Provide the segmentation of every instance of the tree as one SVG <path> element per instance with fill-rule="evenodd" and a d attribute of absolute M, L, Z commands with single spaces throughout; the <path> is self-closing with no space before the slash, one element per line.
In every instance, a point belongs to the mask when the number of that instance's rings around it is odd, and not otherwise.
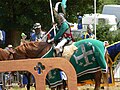
<path fill-rule="evenodd" d="M 0 28 L 2 28 L 6 31 L 7 35 L 7 40 L 6 44 L 10 44 L 9 43 L 13 44 L 13 46 L 15 46 L 19 45 L 20 40 L 20 36 L 21 32 L 25 32 L 26 33 L 30 32 L 31 29 L 33 24 L 37 22 L 40 22 L 42 26 L 42 30 L 43 29 L 46 31 L 48 31 L 51 27 L 52 24 L 51 17 L 50 9 L 49 0 L 0 0 L 0 23 Z M 80 13 L 78 14 L 82 15 L 86 13 L 93 13 L 93 0 L 68 0 L 67 3 L 67 20 L 71 22 L 76 22 L 77 20 L 77 14 Z M 53 8 L 58 0 L 52 0 Z M 98 8 L 100 4 L 98 4 L 99 2 L 99 0 L 97 0 L 97 6 Z"/>
<path fill-rule="evenodd" d="M 110 25 L 106 25 L 102 23 L 101 22 L 98 26 L 97 24 L 97 28 L 96 35 L 98 40 L 105 41 L 109 41 L 110 44 L 114 43 L 118 41 L 120 41 L 120 33 L 119 29 L 115 31 L 109 31 L 109 29 L 111 26 Z"/>
<path fill-rule="evenodd" d="M 78 15 L 79 15 L 83 16 L 85 14 L 89 14 L 94 13 L 94 0 L 73 0 L 75 1 L 71 0 L 68 0 L 67 5 L 68 6 L 67 11 L 68 16 L 69 20 L 69 21 L 73 22 L 77 21 Z M 98 10 L 100 6 L 102 3 L 101 4 L 100 0 L 96 0 L 97 10 Z"/>
<path fill-rule="evenodd" d="M 45 25 L 50 26 L 51 22 L 49 2 L 48 0 L 3 0 L 5 1 L 1 0 L 0 0 L 1 4 L 0 2 L 0 19 L 1 17 L 0 21 L 2 22 L 0 25 L 0 27 L 4 29 L 7 33 L 7 43 L 11 43 L 15 45 L 15 46 L 18 45 L 19 42 L 17 41 L 20 41 L 20 32 L 27 32 L 29 31 L 30 33 L 30 28 L 31 30 L 33 24 L 36 22 L 40 22 L 44 28 Z M 19 37 L 18 40 L 17 39 L 16 41 L 17 37 Z M 45 23 L 47 24 L 44 24 Z"/>

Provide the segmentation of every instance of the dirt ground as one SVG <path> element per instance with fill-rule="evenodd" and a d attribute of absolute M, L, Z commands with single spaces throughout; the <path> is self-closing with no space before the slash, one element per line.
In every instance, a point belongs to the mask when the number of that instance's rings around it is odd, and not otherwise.
<path fill-rule="evenodd" d="M 78 87 L 78 90 L 94 90 L 94 86 L 86 85 L 84 86 Z M 120 90 L 120 82 L 119 85 L 115 86 L 117 85 L 113 86 L 109 86 L 109 88 L 107 89 L 107 87 L 106 87 L 103 89 L 100 90 L 116 90 Z"/>
<path fill-rule="evenodd" d="M 82 86 L 80 86 L 79 85 L 78 90 L 94 90 L 94 85 L 86 85 Z M 120 90 L 120 82 L 118 83 L 119 82 L 115 83 L 115 86 L 110 86 L 109 85 L 108 90 Z M 103 90 L 107 90 L 107 89 L 106 85 L 104 89 L 100 89 Z"/>
<path fill-rule="evenodd" d="M 86 85 L 82 86 L 80 86 L 79 85 L 78 90 L 94 90 L 94 85 Z M 120 90 L 120 82 L 115 83 L 115 86 L 109 86 L 109 89 L 108 90 Z M 18 86 L 14 86 L 14 87 L 10 89 L 6 89 L 9 90 L 26 90 L 26 88 L 18 88 Z M 35 90 L 34 86 L 33 88 L 32 86 L 30 90 Z M 49 89 L 46 85 L 46 90 L 52 90 L 50 89 Z M 105 86 L 105 89 L 100 89 L 103 90 L 107 90 L 107 88 Z M 66 90 L 67 90 L 67 89 L 66 88 Z"/>

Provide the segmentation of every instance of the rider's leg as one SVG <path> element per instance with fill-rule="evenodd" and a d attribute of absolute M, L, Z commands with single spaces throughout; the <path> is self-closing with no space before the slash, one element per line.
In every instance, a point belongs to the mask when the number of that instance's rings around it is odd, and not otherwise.
<path fill-rule="evenodd" d="M 63 38 L 65 39 L 63 39 L 59 42 L 55 48 L 57 54 L 60 52 L 63 47 L 67 42 L 67 39 Z"/>

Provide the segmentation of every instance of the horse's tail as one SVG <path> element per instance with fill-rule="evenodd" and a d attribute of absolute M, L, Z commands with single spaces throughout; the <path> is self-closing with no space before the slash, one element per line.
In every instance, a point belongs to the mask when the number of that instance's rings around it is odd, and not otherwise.
<path fill-rule="evenodd" d="M 106 85 L 108 84 L 108 73 L 103 73 L 102 76 L 103 76 L 103 80 Z"/>

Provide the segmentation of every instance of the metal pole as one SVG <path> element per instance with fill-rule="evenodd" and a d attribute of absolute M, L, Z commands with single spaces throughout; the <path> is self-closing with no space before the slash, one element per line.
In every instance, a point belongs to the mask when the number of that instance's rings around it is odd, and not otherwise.
<path fill-rule="evenodd" d="M 94 24 L 95 36 L 95 40 L 96 38 L 96 0 L 94 0 Z"/>
<path fill-rule="evenodd" d="M 52 4 L 51 0 L 50 1 L 50 6 L 52 19 L 52 23 L 54 24 L 55 23 L 53 13 Z M 55 26 L 54 29 L 54 36 L 56 36 Z M 53 26 L 54 26 L 54 25 L 53 24 Z"/>

